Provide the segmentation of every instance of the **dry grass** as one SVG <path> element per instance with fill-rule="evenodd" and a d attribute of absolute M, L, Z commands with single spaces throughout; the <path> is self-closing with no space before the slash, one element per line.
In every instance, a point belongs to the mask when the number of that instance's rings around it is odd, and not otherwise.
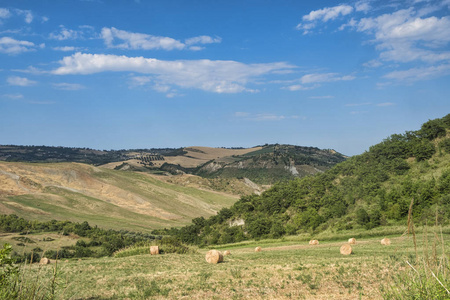
<path fill-rule="evenodd" d="M 381 290 L 391 276 L 410 267 L 404 262 L 415 255 L 413 241 L 405 237 L 397 237 L 389 236 L 395 246 L 387 247 L 381 246 L 378 238 L 365 239 L 360 237 L 357 245 L 352 246 L 354 253 L 350 256 L 340 255 L 339 248 L 347 239 L 336 242 L 322 241 L 320 245 L 313 247 L 303 244 L 299 241 L 296 245 L 285 244 L 281 240 L 267 248 L 264 241 L 256 242 L 265 249 L 256 255 L 254 251 L 255 243 L 233 248 L 233 255 L 225 256 L 223 263 L 210 265 L 205 261 L 206 249 L 197 254 L 179 255 L 175 254 L 157 255 L 145 255 L 117 258 L 106 258 L 64 262 L 59 263 L 61 281 L 57 299 L 84 299 L 88 298 L 101 299 L 108 298 L 123 299 L 259 299 L 379 299 L 383 297 Z M 417 241 L 418 252 L 424 251 L 425 243 Z M 444 234 L 445 248 L 450 246 L 448 234 Z M 50 267 L 46 276 L 52 276 Z M 431 229 L 428 235 L 432 236 Z"/>
<path fill-rule="evenodd" d="M 0 214 L 14 214 L 29 219 L 49 220 L 56 219 L 65 219 L 77 222 L 87 221 L 91 224 L 105 228 L 120 229 L 126 229 L 136 231 L 150 231 L 155 228 L 188 225 L 192 218 L 201 216 L 208 217 L 217 213 L 221 208 L 230 206 L 238 200 L 238 196 L 220 193 L 209 190 L 202 190 L 168 183 L 148 174 L 112 170 L 78 163 L 40 164 L 0 162 Z"/>

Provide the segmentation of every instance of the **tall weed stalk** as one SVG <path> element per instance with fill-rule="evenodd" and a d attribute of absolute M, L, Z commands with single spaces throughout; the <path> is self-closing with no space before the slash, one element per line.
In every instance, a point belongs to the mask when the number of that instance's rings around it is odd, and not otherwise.
<path fill-rule="evenodd" d="M 405 261 L 406 264 L 403 269 L 391 275 L 391 283 L 382 288 L 382 294 L 385 299 L 450 299 L 450 292 L 449 288 L 450 280 L 450 269 L 449 260 L 445 250 L 445 243 L 442 231 L 442 227 L 440 227 L 440 238 L 435 231 L 432 245 L 430 245 L 428 231 L 425 227 L 423 238 L 423 253 L 419 255 L 417 243 L 417 238 L 414 229 L 412 210 L 414 201 L 412 199 L 408 215 L 408 234 L 412 234 L 416 257 L 415 262 Z M 441 248 L 438 254 L 438 245 Z"/>

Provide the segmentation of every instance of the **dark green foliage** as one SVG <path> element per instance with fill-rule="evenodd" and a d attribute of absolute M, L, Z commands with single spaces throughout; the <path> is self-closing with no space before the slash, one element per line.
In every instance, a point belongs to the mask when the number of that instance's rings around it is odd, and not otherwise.
<path fill-rule="evenodd" d="M 62 249 L 57 251 L 51 250 L 46 251 L 43 256 L 50 258 L 60 258 L 109 256 L 119 249 L 144 241 L 149 242 L 160 238 L 153 235 L 124 231 L 104 230 L 97 227 L 90 226 L 88 222 L 77 223 L 73 223 L 69 221 L 61 221 L 53 220 L 46 222 L 28 221 L 15 215 L 0 215 L 0 231 L 5 232 L 16 232 L 25 231 L 30 233 L 37 232 L 47 232 L 72 233 L 91 239 L 90 243 L 83 240 L 78 240 L 75 246 Z M 15 255 L 19 261 L 29 260 L 32 254 L 27 254 L 23 256 Z M 15 238 L 26 243 L 35 243 L 29 237 L 20 237 Z M 100 247 L 100 250 L 93 251 L 90 247 Z M 54 240 L 46 237 L 42 240 Z M 38 255 L 35 250 L 34 256 Z"/>
<path fill-rule="evenodd" d="M 447 138 L 443 140 L 439 143 L 439 147 L 447 153 L 450 153 L 450 138 Z"/>
<path fill-rule="evenodd" d="M 444 123 L 444 119 L 433 119 L 435 120 L 430 120 L 422 125 L 422 126 L 419 132 L 418 131 L 419 136 L 420 136 L 429 140 L 432 140 L 436 138 L 443 137 L 446 135 L 446 124 Z"/>

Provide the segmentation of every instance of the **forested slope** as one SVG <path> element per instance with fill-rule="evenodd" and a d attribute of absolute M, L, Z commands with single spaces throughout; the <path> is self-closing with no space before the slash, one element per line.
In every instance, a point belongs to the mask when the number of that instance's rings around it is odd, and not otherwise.
<path fill-rule="evenodd" d="M 230 208 L 224 208 L 216 215 L 208 219 L 200 218 L 193 219 L 193 224 L 179 229 L 170 229 L 170 233 L 179 236 L 183 241 L 203 245 L 236 242 L 251 238 L 272 237 L 276 238 L 286 234 L 294 234 L 304 232 L 316 232 L 331 228 L 338 230 L 362 227 L 367 229 L 396 223 L 406 219 L 411 200 L 414 199 L 413 213 L 416 223 L 435 222 L 443 223 L 448 222 L 450 214 L 450 114 L 440 119 L 430 120 L 422 125 L 420 130 L 392 135 L 380 143 L 371 147 L 367 152 L 349 159 L 320 174 L 277 184 L 261 195 L 244 196 Z"/>

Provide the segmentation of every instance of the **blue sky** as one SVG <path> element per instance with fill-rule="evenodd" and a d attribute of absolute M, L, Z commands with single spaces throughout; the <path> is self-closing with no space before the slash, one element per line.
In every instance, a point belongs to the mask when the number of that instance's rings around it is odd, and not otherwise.
<path fill-rule="evenodd" d="M 389 135 L 419 129 L 423 122 L 450 114 L 450 0 L 372 1 L 320 1 L 268 0 L 126 1 L 28 0 L 12 1 L 2 0 L 0 7 L 0 144 L 72 146 L 100 149 L 117 149 L 197 146 L 226 147 L 248 147 L 268 143 L 283 143 L 334 149 L 346 155 L 360 154 Z"/>

